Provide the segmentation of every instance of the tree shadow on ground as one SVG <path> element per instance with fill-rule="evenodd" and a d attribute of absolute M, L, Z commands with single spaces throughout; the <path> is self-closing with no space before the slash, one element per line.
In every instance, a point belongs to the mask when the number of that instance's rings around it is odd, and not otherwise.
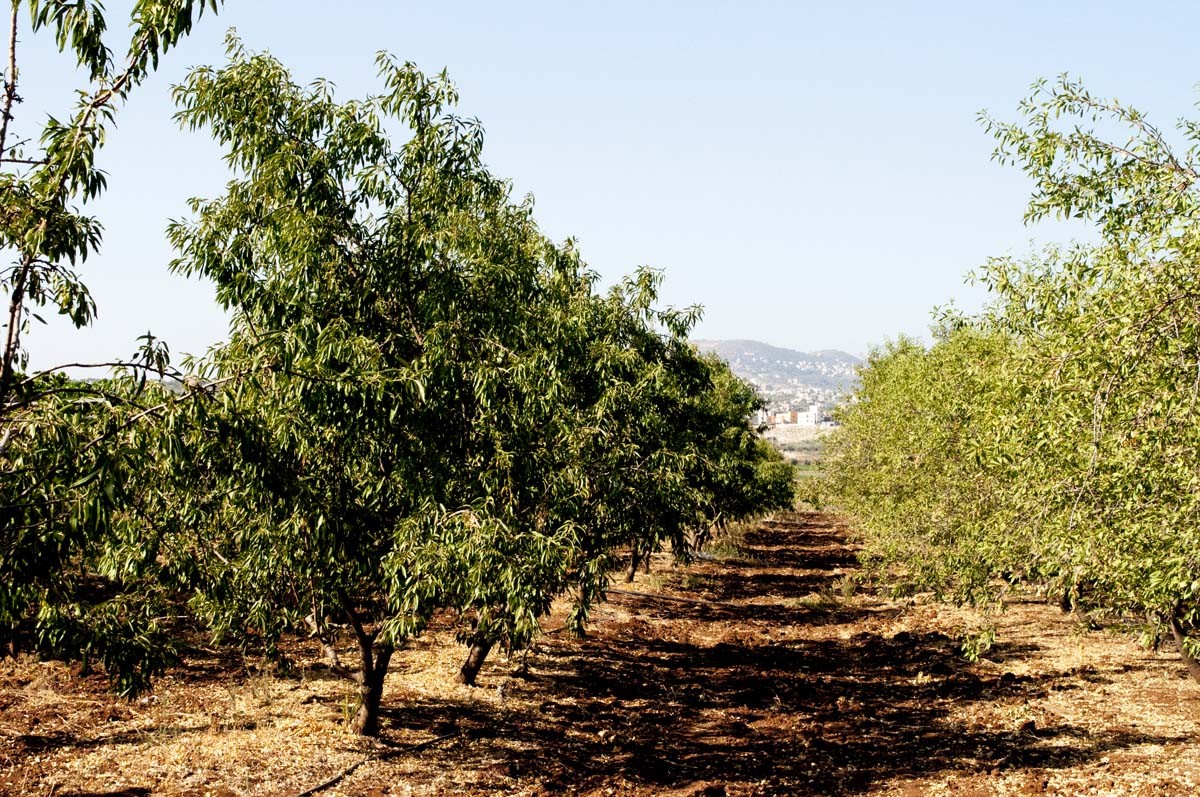
<path fill-rule="evenodd" d="M 622 778 L 659 789 L 679 788 L 698 781 L 758 784 L 758 793 L 858 793 L 892 779 L 958 771 L 966 775 L 993 769 L 1069 767 L 1129 745 L 1174 743 L 1183 739 L 1122 729 L 1095 734 L 1069 724 L 1001 730 L 964 727 L 947 719 L 952 702 L 1024 700 L 1067 686 L 1075 674 L 987 677 L 965 669 L 949 638 L 931 633 L 897 641 L 862 633 L 848 640 L 763 645 L 719 643 L 711 646 L 599 636 L 579 644 L 556 644 L 542 653 L 540 672 L 509 689 L 542 699 L 534 709 L 495 708 L 475 701 L 408 700 L 384 714 L 389 726 L 442 732 L 457 728 L 463 739 L 438 753 L 458 768 L 489 767 L 507 778 L 540 772 L 547 792 Z"/>
<path fill-rule="evenodd" d="M 748 538 L 743 549 L 749 562 L 760 566 L 801 568 L 826 573 L 838 568 L 848 569 L 857 567 L 856 549 L 850 547 L 828 548 L 823 538 L 805 540 L 813 547 L 786 548 L 764 545 L 760 534 Z"/>
<path fill-rule="evenodd" d="M 215 727 L 211 724 L 161 726 L 150 729 L 136 729 L 112 733 L 96 737 L 91 737 L 60 730 L 42 734 L 23 734 L 12 737 L 11 742 L 18 753 L 31 755 L 66 748 L 85 750 L 121 745 L 142 743 L 148 738 L 165 739 L 211 731 Z M 237 727 L 248 727 L 244 724 Z"/>
<path fill-rule="evenodd" d="M 657 792 L 703 783 L 752 785 L 756 794 L 856 794 L 896 779 L 950 773 L 1069 767 L 1131 745 L 1178 743 L 1182 738 L 1118 728 L 1096 733 L 1066 723 L 1041 727 L 1027 722 L 1007 729 L 970 727 L 950 719 L 952 707 L 965 701 L 1020 703 L 1072 685 L 1081 673 L 1073 671 L 1036 676 L 989 675 L 963 661 L 957 640 L 937 632 L 894 634 L 858 633 L 846 639 L 773 639 L 765 621 L 775 624 L 823 622 L 820 612 L 778 605 L 689 603 L 622 595 L 635 618 L 605 625 L 584 639 L 545 638 L 530 677 L 503 681 L 513 699 L 497 708 L 478 701 L 442 701 L 423 696 L 400 697 L 385 713 L 387 727 L 461 733 L 453 743 L 422 755 L 443 756 L 446 766 L 486 772 L 496 792 L 516 787 L 515 779 L 535 779 L 547 794 L 626 780 Z M 786 547 L 789 534 L 810 542 L 814 533 L 800 517 L 791 528 L 783 524 L 755 532 L 755 558 L 768 546 Z M 672 635 L 669 621 L 685 624 L 714 619 L 727 622 L 737 631 L 710 645 L 684 633 Z M 1000 651 L 1007 661 L 1037 652 L 1037 647 L 1008 646 Z M 754 575 L 749 565 L 730 569 L 730 581 Z M 821 527 L 829 545 L 843 545 L 832 529 Z"/>
<path fill-rule="evenodd" d="M 814 593 L 819 593 L 830 588 L 831 579 L 828 571 L 796 572 L 790 569 L 779 572 L 767 570 L 742 572 L 737 579 L 723 578 L 715 573 L 691 578 L 692 585 L 688 591 L 696 593 L 697 597 L 720 601 L 737 601 L 773 598 L 779 600 L 794 599 Z"/>

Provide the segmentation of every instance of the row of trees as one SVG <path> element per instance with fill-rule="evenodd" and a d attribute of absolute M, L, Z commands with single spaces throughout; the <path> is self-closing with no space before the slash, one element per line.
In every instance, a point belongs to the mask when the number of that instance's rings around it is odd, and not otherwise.
<path fill-rule="evenodd" d="M 1038 86 L 1021 107 L 1024 120 L 1014 124 L 983 120 L 998 142 L 997 159 L 1019 165 L 1037 185 L 1026 215 L 1032 222 L 1051 215 L 1093 221 L 1095 242 L 1048 249 L 1026 260 L 995 259 L 980 273 L 994 300 L 978 316 L 942 315 L 931 347 L 904 338 L 874 351 L 862 373 L 862 385 L 828 448 L 830 486 L 863 531 L 874 563 L 904 577 L 904 585 L 966 600 L 993 600 L 1010 585 L 1037 585 L 1069 607 L 1135 621 L 1152 641 L 1172 632 L 1195 674 L 1193 631 L 1200 626 L 1200 269 L 1200 206 L 1196 185 L 1200 124 L 1180 122 L 1178 149 L 1137 110 L 1090 95 L 1082 86 L 1066 78 Z"/>
<path fill-rule="evenodd" d="M 517 202 L 481 162 L 482 129 L 454 114 L 455 92 L 448 80 L 381 56 L 379 95 L 340 103 L 326 83 L 299 87 L 276 59 L 248 52 L 231 35 L 227 67 L 197 69 L 174 91 L 181 125 L 210 132 L 226 150 L 232 176 L 223 197 L 193 201 L 193 219 L 170 225 L 176 272 L 210 279 L 232 320 L 229 340 L 177 374 L 153 339 L 117 379 L 82 384 L 55 373 L 24 374 L 16 357 L 11 380 L 23 393 L 5 399 L 0 506 L 0 634 L 50 654 L 98 660 L 126 694 L 141 688 L 173 657 L 180 623 L 202 622 L 219 639 L 273 650 L 282 635 L 300 631 L 329 642 L 346 633 L 356 642 L 359 703 L 354 729 L 376 734 L 384 680 L 392 654 L 440 611 L 453 613 L 469 651 L 460 678 L 471 684 L 491 649 L 528 647 L 556 597 L 570 597 L 572 627 L 581 631 L 614 570 L 666 545 L 685 558 L 697 533 L 716 523 L 791 504 L 792 471 L 748 423 L 759 397 L 716 358 L 701 356 L 686 340 L 697 313 L 657 308 L 658 273 L 646 270 L 602 293 L 571 242 L 557 246 L 538 231 L 529 201 Z"/>

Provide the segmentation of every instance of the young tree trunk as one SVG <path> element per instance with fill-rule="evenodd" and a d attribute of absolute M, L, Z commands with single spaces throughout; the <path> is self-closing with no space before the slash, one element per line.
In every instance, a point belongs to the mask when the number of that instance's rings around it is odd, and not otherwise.
<path fill-rule="evenodd" d="M 304 619 L 312 634 L 319 640 L 328 665 L 332 670 L 341 671 L 342 665 L 336 649 L 332 643 L 333 639 L 326 629 L 318 621 L 318 611 L 315 607 L 313 612 Z"/>
<path fill-rule="evenodd" d="M 336 649 L 327 639 L 322 638 L 320 641 L 327 663 L 331 670 L 338 671 L 342 671 L 342 665 Z"/>
<path fill-rule="evenodd" d="M 379 713 L 385 678 L 394 648 L 390 645 L 373 645 L 373 636 L 359 638 L 361 662 L 361 670 L 357 675 L 359 698 L 359 707 L 351 723 L 352 731 L 365 736 L 377 736 L 379 732 Z"/>
<path fill-rule="evenodd" d="M 1162 628 L 1161 615 L 1152 611 L 1145 612 L 1145 619 L 1148 626 L 1154 629 L 1153 637 L 1149 641 L 1149 646 L 1152 651 L 1157 654 L 1159 652 L 1164 641 L 1164 635 Z"/>
<path fill-rule="evenodd" d="M 1064 613 L 1070 613 L 1078 621 L 1092 626 L 1093 621 L 1088 615 L 1083 605 L 1084 593 L 1084 584 L 1076 583 L 1064 590 L 1059 602 L 1060 610 Z"/>
<path fill-rule="evenodd" d="M 20 350 L 20 338 L 23 306 L 28 276 L 33 260 L 32 255 L 27 255 L 22 258 L 20 267 L 11 289 L 11 296 L 5 340 L 0 362 L 0 420 L 6 420 L 10 397 L 16 377 L 15 366 Z M 6 446 L 9 438 L 6 434 L 4 440 Z"/>
<path fill-rule="evenodd" d="M 1173 613 L 1169 620 L 1170 627 L 1180 654 L 1187 668 L 1189 673 L 1195 681 L 1200 681 L 1200 662 L 1186 651 L 1185 644 L 1186 633 L 1176 615 Z"/>
<path fill-rule="evenodd" d="M 634 581 L 638 567 L 641 562 L 641 554 L 636 544 L 632 547 L 631 554 L 630 563 L 627 569 L 625 580 L 627 584 Z"/>
<path fill-rule="evenodd" d="M 478 673 L 495 642 L 476 636 L 470 642 L 466 660 L 462 666 L 457 681 L 468 686 L 475 686 Z"/>

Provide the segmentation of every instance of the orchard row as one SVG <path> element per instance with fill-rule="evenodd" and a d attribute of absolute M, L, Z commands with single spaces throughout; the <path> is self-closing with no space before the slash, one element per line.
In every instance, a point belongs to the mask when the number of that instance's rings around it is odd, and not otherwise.
<path fill-rule="evenodd" d="M 42 136 L 46 148 L 5 175 L 4 245 L 17 255 L 5 279 L 12 306 L 0 401 L 0 633 L 10 646 L 102 665 L 121 692 L 141 690 L 176 654 L 181 633 L 204 627 L 218 641 L 272 652 L 284 633 L 308 634 L 330 645 L 340 633 L 356 642 L 359 707 L 353 727 L 373 735 L 389 660 L 436 615 L 455 617 L 468 652 L 461 676 L 469 684 L 492 648 L 525 649 L 556 598 L 569 599 L 572 627 L 581 630 L 617 568 L 631 568 L 664 544 L 685 559 L 714 525 L 792 504 L 792 470 L 749 424 L 759 397 L 716 358 L 701 356 L 686 340 L 698 313 L 657 307 L 658 273 L 646 270 L 603 292 L 571 243 L 555 244 L 538 231 L 529 201 L 517 202 L 482 162 L 482 127 L 454 114 L 455 92 L 447 78 L 380 56 L 380 94 L 340 103 L 328 85 L 298 86 L 279 61 L 246 51 L 231 35 L 226 67 L 197 69 L 174 91 L 181 125 L 210 132 L 226 152 L 232 175 L 224 196 L 193 202 L 191 219 L 170 225 L 176 272 L 210 279 L 232 322 L 228 340 L 177 372 L 152 336 L 116 378 L 86 382 L 57 371 L 27 373 L 20 336 L 37 306 L 51 305 L 84 326 L 94 312 L 86 288 L 71 268 L 99 244 L 99 225 L 73 208 L 105 187 L 91 160 L 115 111 L 110 98 L 126 93 L 189 25 L 204 3 L 144 0 L 136 6 L 131 74 L 94 41 L 105 32 L 98 4 L 33 3 L 38 31 L 50 27 L 93 73 L 76 118 Z"/>
<path fill-rule="evenodd" d="M 862 373 L 862 385 L 828 448 L 829 487 L 865 533 L 871 558 L 905 585 L 968 601 L 996 599 L 1012 585 L 1037 586 L 1067 607 L 1137 625 L 1152 643 L 1171 632 L 1197 675 L 1192 632 L 1200 626 L 1200 217 L 1196 159 L 1200 127 L 1186 120 L 1168 137 L 1134 109 L 1093 96 L 1065 77 L 1055 84 L 1038 84 L 1017 124 L 983 120 L 998 142 L 997 159 L 1019 165 L 1036 184 L 1026 219 L 1073 218 L 1091 222 L 1089 241 L 1048 249 L 1026 260 L 995 259 L 980 274 L 993 299 L 979 315 L 943 314 L 931 347 L 904 338 L 874 351 Z"/>

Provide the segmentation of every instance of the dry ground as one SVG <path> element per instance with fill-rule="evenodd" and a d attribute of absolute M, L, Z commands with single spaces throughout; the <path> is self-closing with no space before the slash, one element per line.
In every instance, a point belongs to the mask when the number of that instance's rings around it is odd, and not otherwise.
<path fill-rule="evenodd" d="M 803 513 L 763 524 L 747 534 L 735 558 L 675 569 L 665 560 L 597 612 L 593 632 L 581 641 L 557 632 L 543 637 L 523 676 L 503 657 L 486 665 L 476 690 L 451 683 L 463 652 L 446 632 L 430 633 L 397 656 L 387 686 L 383 743 L 358 740 L 341 730 L 351 707 L 345 685 L 308 658 L 286 676 L 259 672 L 239 658 L 195 657 L 158 682 L 154 694 L 131 703 L 111 698 L 99 677 L 79 678 L 62 664 L 0 661 L 0 792 L 25 795 L 296 795 L 360 764 L 321 794 L 361 795 L 462 794 L 696 795 L 787 794 L 1088 794 L 1189 795 L 1200 792 L 1200 686 L 1186 679 L 1177 655 L 1144 651 L 1119 634 L 1082 630 L 1056 609 L 1030 600 L 993 618 L 1000 642 L 974 665 L 959 655 L 958 635 L 984 621 L 970 612 L 928 604 L 902 605 L 841 588 L 855 560 L 834 517 Z M 296 656 L 316 655 L 306 644 Z"/>

